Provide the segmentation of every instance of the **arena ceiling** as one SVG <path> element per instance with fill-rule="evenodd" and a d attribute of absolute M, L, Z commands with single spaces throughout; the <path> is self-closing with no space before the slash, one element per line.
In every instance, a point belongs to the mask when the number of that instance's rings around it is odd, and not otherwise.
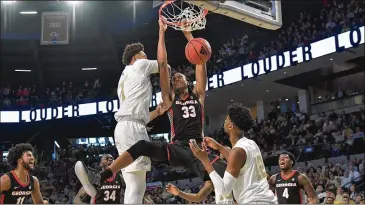
<path fill-rule="evenodd" d="M 118 81 L 114 77 L 119 76 L 122 68 L 120 57 L 126 44 L 132 42 L 141 41 L 145 46 L 146 52 L 151 59 L 156 57 L 158 34 L 157 30 L 158 8 L 152 9 L 152 1 L 136 1 L 136 7 L 135 22 L 133 18 L 133 1 L 85 1 L 74 8 L 63 1 L 19 1 L 12 4 L 1 4 L 1 73 L 0 80 L 4 83 L 31 83 L 35 81 L 42 81 L 49 83 L 66 79 L 73 79 L 78 80 L 96 76 L 107 79 L 111 78 L 110 82 Z M 210 42 L 214 50 L 218 50 L 222 44 L 232 37 L 245 34 L 254 35 L 259 31 L 269 37 L 277 32 L 257 28 L 248 24 L 217 14 L 209 14 L 207 17 L 208 21 L 206 29 L 198 32 L 194 32 L 195 36 L 204 37 Z M 75 14 L 70 33 L 70 44 L 62 46 L 40 46 L 39 41 L 41 33 L 41 12 L 68 11 Z M 169 29 L 166 36 L 166 42 L 169 55 L 169 62 L 174 66 L 186 63 L 184 52 L 186 41 L 180 32 Z M 284 19 L 297 19 L 301 9 L 310 8 L 323 4 L 321 0 L 303 3 L 287 1 L 283 2 Z M 20 11 L 38 11 L 37 15 L 20 15 Z M 81 68 L 97 67 L 97 71 L 89 72 L 83 72 Z M 32 73 L 23 73 L 15 72 L 15 69 L 31 69 Z M 284 26 L 292 22 L 284 20 Z"/>

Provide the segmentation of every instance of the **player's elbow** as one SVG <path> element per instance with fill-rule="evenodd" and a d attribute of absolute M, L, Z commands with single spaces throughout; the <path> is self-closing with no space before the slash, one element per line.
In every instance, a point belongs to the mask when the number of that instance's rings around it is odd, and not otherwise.
<path fill-rule="evenodd" d="M 158 62 L 159 70 L 166 69 L 168 69 L 168 65 L 166 60 L 158 60 Z"/>
<path fill-rule="evenodd" d="M 207 196 L 203 195 L 204 194 L 197 193 L 195 199 L 194 197 L 194 201 L 192 202 L 198 203 L 202 202 Z"/>
<path fill-rule="evenodd" d="M 197 198 L 191 202 L 197 203 L 201 203 L 204 199 L 205 198 L 199 198 L 201 197 Z"/>

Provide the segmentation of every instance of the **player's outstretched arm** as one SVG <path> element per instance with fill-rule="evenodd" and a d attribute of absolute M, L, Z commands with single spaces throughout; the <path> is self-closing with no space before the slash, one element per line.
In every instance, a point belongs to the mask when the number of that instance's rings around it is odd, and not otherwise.
<path fill-rule="evenodd" d="M 81 187 L 74 199 L 73 202 L 75 204 L 87 204 L 83 202 L 82 199 L 83 197 L 84 199 L 87 195 L 87 194 L 84 189 L 85 188 Z"/>
<path fill-rule="evenodd" d="M 195 76 L 196 74 L 196 84 L 193 91 L 196 95 L 198 95 L 200 103 L 203 105 L 204 105 L 205 98 L 206 94 L 207 75 L 206 63 L 201 65 L 196 65 Z"/>
<path fill-rule="evenodd" d="M 241 148 L 233 148 L 230 152 L 228 159 L 227 169 L 225 171 L 223 179 L 220 176 L 214 169 L 209 160 L 208 155 L 206 151 L 206 147 L 204 143 L 202 143 L 202 149 L 199 148 L 195 141 L 189 142 L 189 144 L 192 151 L 197 158 L 201 161 L 209 175 L 213 183 L 215 189 L 217 194 L 225 196 L 229 194 L 233 191 L 233 186 L 239 175 L 240 170 L 244 165 L 246 161 L 247 156 L 245 150 Z"/>
<path fill-rule="evenodd" d="M 197 95 L 198 95 L 200 103 L 203 105 L 204 105 L 205 96 L 207 80 L 207 71 L 206 64 L 201 64 L 203 65 L 195 65 L 196 69 L 195 73 L 196 77 L 196 84 L 194 87 L 193 92 Z M 192 40 L 194 38 L 191 32 L 185 31 L 183 31 L 184 35 L 188 41 Z"/>
<path fill-rule="evenodd" d="M 319 204 L 319 199 L 314 189 L 314 188 L 306 176 L 302 174 L 301 173 L 298 177 L 299 183 L 304 189 L 308 198 L 308 203 L 311 204 Z"/>
<path fill-rule="evenodd" d="M 168 108 L 167 107 L 164 103 L 160 103 L 156 108 L 155 110 L 150 112 L 150 122 L 159 116 L 165 113 L 166 112 Z"/>
<path fill-rule="evenodd" d="M 164 24 L 162 20 L 159 20 L 159 39 L 158 43 L 157 60 L 159 65 L 160 73 L 160 82 L 162 99 L 166 106 L 170 107 L 172 103 L 172 96 L 170 80 L 170 73 L 171 75 L 170 67 L 168 64 L 167 57 L 167 53 L 165 43 L 165 32 L 168 26 Z"/>
<path fill-rule="evenodd" d="M 34 183 L 34 188 L 31 194 L 32 199 L 34 204 L 44 204 L 44 201 L 40 191 L 40 187 L 39 180 L 35 177 L 33 175 Z"/>
<path fill-rule="evenodd" d="M 170 193 L 176 196 L 178 196 L 188 201 L 198 203 L 203 201 L 213 190 L 214 189 L 213 184 L 211 181 L 207 181 L 202 189 L 197 193 L 187 193 L 180 190 L 175 186 L 171 184 L 169 184 L 166 186 L 166 190 Z"/>

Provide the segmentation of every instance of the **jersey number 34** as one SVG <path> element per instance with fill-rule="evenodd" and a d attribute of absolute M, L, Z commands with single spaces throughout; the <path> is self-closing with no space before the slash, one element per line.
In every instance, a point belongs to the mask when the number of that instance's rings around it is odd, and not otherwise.
<path fill-rule="evenodd" d="M 104 192 L 105 198 L 104 196 L 104 201 L 108 201 L 110 200 L 114 201 L 116 200 L 116 196 L 114 195 L 116 195 L 116 191 L 115 190 L 111 191 L 108 191 L 108 190 Z"/>

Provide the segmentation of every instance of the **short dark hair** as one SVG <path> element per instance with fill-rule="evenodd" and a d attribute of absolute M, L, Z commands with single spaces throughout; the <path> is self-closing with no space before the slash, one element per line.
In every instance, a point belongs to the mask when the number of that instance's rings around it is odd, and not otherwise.
<path fill-rule="evenodd" d="M 33 152 L 34 150 L 31 144 L 27 143 L 20 143 L 11 148 L 8 153 L 7 159 L 9 164 L 12 168 L 16 168 L 18 163 L 17 162 L 22 156 L 24 152 L 29 151 Z"/>
<path fill-rule="evenodd" d="M 234 103 L 228 107 L 228 115 L 231 121 L 241 130 L 245 131 L 245 132 L 251 129 L 253 125 L 253 120 L 250 111 L 250 109 L 244 106 L 240 103 Z"/>
<path fill-rule="evenodd" d="M 122 57 L 122 61 L 124 65 L 129 65 L 133 57 L 133 56 L 142 51 L 144 51 L 144 48 L 143 44 L 139 43 L 135 43 L 129 44 L 125 47 L 124 52 Z"/>
<path fill-rule="evenodd" d="M 292 167 L 293 166 L 295 165 L 295 156 L 291 153 L 287 151 L 284 151 L 279 154 L 281 155 L 288 155 L 290 160 L 293 161 Z"/>

